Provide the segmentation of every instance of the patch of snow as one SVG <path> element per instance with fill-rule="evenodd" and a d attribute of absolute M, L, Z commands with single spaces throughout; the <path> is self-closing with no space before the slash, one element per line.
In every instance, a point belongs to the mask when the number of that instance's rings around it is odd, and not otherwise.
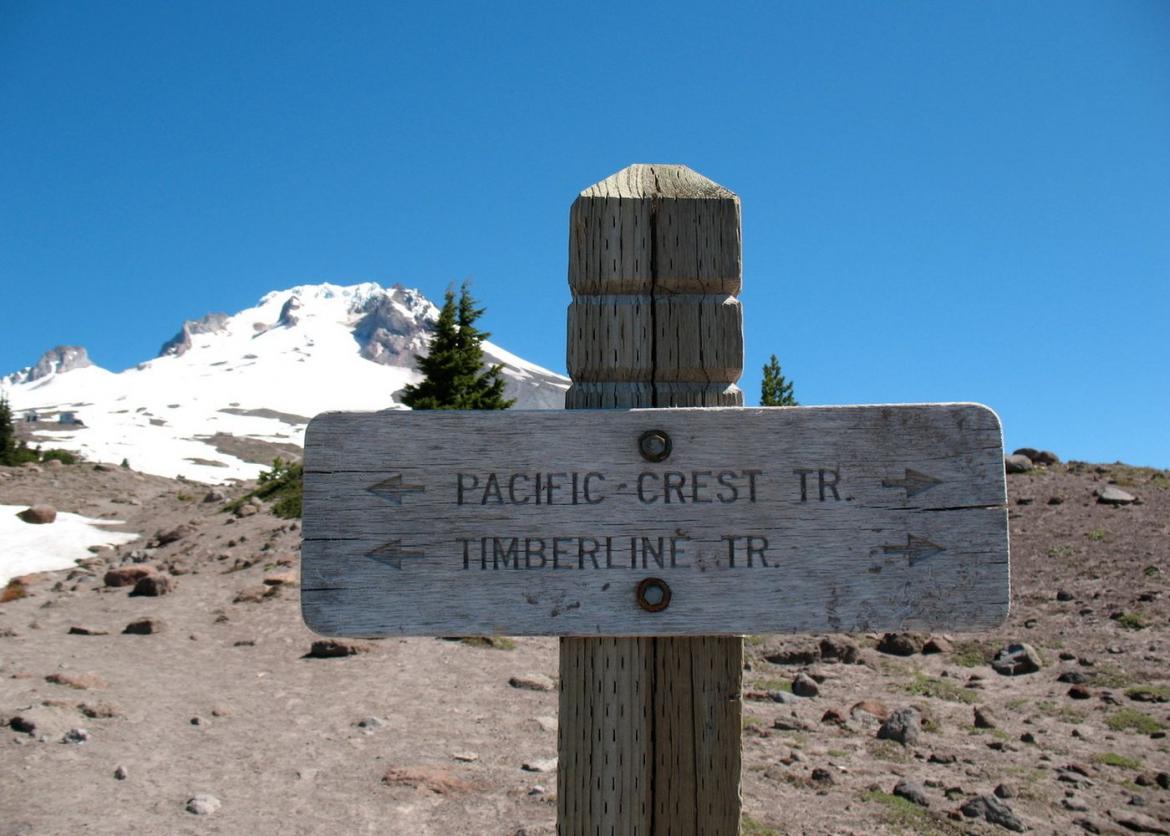
<path fill-rule="evenodd" d="M 106 530 L 100 526 L 117 525 L 122 521 L 93 519 L 67 512 L 58 512 L 55 522 L 48 524 L 29 524 L 15 516 L 28 506 L 0 505 L 0 585 L 6 584 L 11 578 L 33 573 L 74 567 L 76 560 L 92 556 L 87 548 L 98 545 L 121 545 L 139 538 L 138 533 Z"/>

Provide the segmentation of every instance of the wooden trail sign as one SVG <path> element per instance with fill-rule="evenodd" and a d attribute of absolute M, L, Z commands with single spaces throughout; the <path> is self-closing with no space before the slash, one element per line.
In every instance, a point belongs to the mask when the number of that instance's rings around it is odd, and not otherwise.
<path fill-rule="evenodd" d="M 1007 526 L 1000 426 L 996 415 L 982 406 L 961 404 L 777 409 L 666 409 L 594 411 L 329 413 L 313 419 L 306 437 L 302 605 L 307 624 L 330 635 L 694 635 L 990 627 L 1004 619 L 1009 599 Z"/>

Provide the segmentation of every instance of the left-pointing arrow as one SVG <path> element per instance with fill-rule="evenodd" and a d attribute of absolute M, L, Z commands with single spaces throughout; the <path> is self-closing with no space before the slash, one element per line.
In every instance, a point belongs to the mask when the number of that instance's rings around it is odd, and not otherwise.
<path fill-rule="evenodd" d="M 395 569 L 402 570 L 402 559 L 421 558 L 426 557 L 423 551 L 416 551 L 403 548 L 400 540 L 393 540 L 367 553 L 367 556 L 376 561 Z"/>
<path fill-rule="evenodd" d="M 944 548 L 924 538 L 907 535 L 906 545 L 886 545 L 881 548 L 886 555 L 897 555 L 901 554 L 907 556 L 909 565 L 913 566 L 923 560 L 945 551 Z"/>
<path fill-rule="evenodd" d="M 403 484 L 403 478 L 401 474 L 394 474 L 386 479 L 368 488 L 369 492 L 381 497 L 397 505 L 401 505 L 403 494 L 425 492 L 425 485 Z"/>

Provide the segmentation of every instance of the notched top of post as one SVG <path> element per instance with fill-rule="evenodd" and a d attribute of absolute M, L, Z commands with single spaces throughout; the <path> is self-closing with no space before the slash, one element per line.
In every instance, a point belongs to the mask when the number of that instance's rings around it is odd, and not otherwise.
<path fill-rule="evenodd" d="M 580 198 L 620 198 L 641 199 L 660 198 L 683 199 L 718 199 L 739 201 L 733 192 L 703 176 L 684 165 L 670 164 L 633 164 L 582 191 Z"/>

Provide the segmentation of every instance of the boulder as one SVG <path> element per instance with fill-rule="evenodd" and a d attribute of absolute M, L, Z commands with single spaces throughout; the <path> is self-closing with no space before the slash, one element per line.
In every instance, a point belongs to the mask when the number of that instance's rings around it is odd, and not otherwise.
<path fill-rule="evenodd" d="M 843 637 L 830 636 L 821 639 L 819 645 L 820 659 L 825 662 L 839 662 L 845 664 L 857 664 L 860 660 L 860 648 L 853 640 Z"/>
<path fill-rule="evenodd" d="M 1133 504 L 1137 501 L 1137 497 L 1113 485 L 1109 485 L 1096 491 L 1097 501 L 1100 504 L 1104 504 L 1117 506 Z"/>
<path fill-rule="evenodd" d="M 107 571 L 104 577 L 104 582 L 107 587 L 119 587 L 136 585 L 138 581 L 147 576 L 156 573 L 156 569 L 152 566 L 142 564 L 119 567 Z"/>
<path fill-rule="evenodd" d="M 130 594 L 132 596 L 158 597 L 171 593 L 175 587 L 175 583 L 170 576 L 153 573 L 142 577 L 138 580 Z"/>
<path fill-rule="evenodd" d="M 913 633 L 886 633 L 882 638 L 877 646 L 877 650 L 883 653 L 900 656 L 910 656 L 922 652 L 924 644 L 923 636 Z"/>
<path fill-rule="evenodd" d="M 32 524 L 50 524 L 54 522 L 57 516 L 57 510 L 52 506 L 45 504 L 36 504 L 16 514 L 22 521 Z"/>
<path fill-rule="evenodd" d="M 811 677 L 804 673 L 798 673 L 792 683 L 792 693 L 801 697 L 816 697 L 819 693 L 819 686 Z"/>
<path fill-rule="evenodd" d="M 922 732 L 921 717 L 918 711 L 912 707 L 903 707 L 892 712 L 877 732 L 877 738 L 892 740 L 907 746 L 914 746 L 920 742 Z"/>
<path fill-rule="evenodd" d="M 969 800 L 960 807 L 960 813 L 969 818 L 982 818 L 987 821 L 1015 832 L 1024 832 L 1026 827 L 1007 805 L 993 795 L 988 794 L 977 796 Z"/>
<path fill-rule="evenodd" d="M 201 793 L 195 795 L 187 801 L 186 806 L 187 812 L 197 815 L 211 815 L 218 811 L 223 803 L 217 798 L 209 794 Z"/>
<path fill-rule="evenodd" d="M 1043 664 L 1041 657 L 1035 649 L 1026 643 L 1013 643 L 1007 645 L 997 652 L 991 663 L 994 670 L 1001 675 L 1010 676 L 1029 674 L 1039 671 Z"/>
<path fill-rule="evenodd" d="M 897 783 L 893 789 L 892 794 L 896 796 L 907 800 L 920 806 L 929 807 L 929 801 L 921 784 L 904 779 Z"/>
<path fill-rule="evenodd" d="M 1009 474 L 1022 473 L 1032 470 L 1034 465 L 1031 459 L 1026 456 L 1018 454 L 1015 454 L 1005 457 L 1005 472 Z"/>

